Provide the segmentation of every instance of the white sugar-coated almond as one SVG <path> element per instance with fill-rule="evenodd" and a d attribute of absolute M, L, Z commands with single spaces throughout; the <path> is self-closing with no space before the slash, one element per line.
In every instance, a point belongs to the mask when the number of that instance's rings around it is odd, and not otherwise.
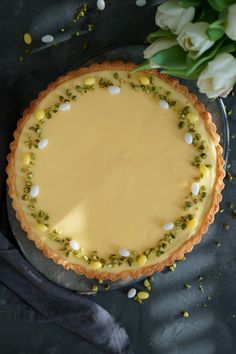
<path fill-rule="evenodd" d="M 54 37 L 52 35 L 48 34 L 49 35 L 43 35 L 45 36 L 41 37 L 41 41 L 46 44 L 51 43 L 54 41 Z"/>
<path fill-rule="evenodd" d="M 136 6 L 141 7 L 145 6 L 147 2 L 146 0 L 136 0 Z"/>
<path fill-rule="evenodd" d="M 169 231 L 173 229 L 174 228 L 174 224 L 172 223 L 167 223 L 163 225 L 163 230 L 165 231 Z"/>
<path fill-rule="evenodd" d="M 71 104 L 69 102 L 65 102 L 61 104 L 60 104 L 58 109 L 61 111 L 66 111 L 71 109 Z"/>
<path fill-rule="evenodd" d="M 123 257 L 127 257 L 131 254 L 130 253 L 127 249 L 122 248 L 120 249 L 119 250 L 119 254 Z"/>
<path fill-rule="evenodd" d="M 194 196 L 197 196 L 199 193 L 200 187 L 199 183 L 195 182 L 194 182 L 191 187 L 191 191 Z"/>
<path fill-rule="evenodd" d="M 78 243 L 76 243 L 78 242 L 74 240 L 70 240 L 69 244 L 72 250 L 76 251 L 79 250 L 80 247 Z"/>
<path fill-rule="evenodd" d="M 159 104 L 161 108 L 166 110 L 167 109 L 169 108 L 169 105 L 167 101 L 161 99 L 159 102 Z"/>
<path fill-rule="evenodd" d="M 98 0 L 97 3 L 97 8 L 101 11 L 103 11 L 104 10 L 106 5 L 104 0 Z"/>
<path fill-rule="evenodd" d="M 36 198 L 39 194 L 39 186 L 38 185 L 34 185 L 31 187 L 30 194 L 33 198 Z"/>
<path fill-rule="evenodd" d="M 38 148 L 40 149 L 44 149 L 48 144 L 48 139 L 46 138 L 44 138 L 40 140 L 38 144 Z"/>
<path fill-rule="evenodd" d="M 131 299 L 132 298 L 134 298 L 137 292 L 135 288 L 132 288 L 128 291 L 127 296 L 127 297 Z"/>
<path fill-rule="evenodd" d="M 111 94 L 119 94 L 120 92 L 120 87 L 116 86 L 109 86 L 108 88 L 108 92 Z"/>
<path fill-rule="evenodd" d="M 192 144 L 193 140 L 193 138 L 191 134 L 190 133 L 186 133 L 184 136 L 184 141 L 185 139 L 186 144 Z"/>

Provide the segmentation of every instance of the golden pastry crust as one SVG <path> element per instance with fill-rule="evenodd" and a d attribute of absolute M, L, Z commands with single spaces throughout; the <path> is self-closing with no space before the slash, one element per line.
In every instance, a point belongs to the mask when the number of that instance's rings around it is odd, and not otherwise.
<path fill-rule="evenodd" d="M 208 131 L 216 147 L 216 180 L 213 193 L 211 205 L 202 222 L 201 226 L 198 230 L 191 238 L 187 240 L 176 250 L 171 253 L 168 258 L 163 261 L 141 267 L 132 268 L 118 272 L 103 270 L 103 269 L 96 271 L 89 269 L 89 267 L 84 267 L 78 264 L 74 264 L 55 253 L 40 239 L 34 233 L 31 227 L 29 226 L 21 209 L 15 185 L 16 173 L 14 166 L 15 154 L 22 129 L 25 123 L 38 106 L 41 100 L 62 83 L 88 73 L 104 70 L 125 70 L 129 71 L 134 69 L 136 65 L 132 63 L 125 63 L 117 61 L 115 62 L 105 62 L 101 64 L 94 64 L 88 67 L 84 67 L 70 72 L 64 76 L 59 77 L 55 82 L 49 84 L 45 90 L 39 93 L 38 98 L 32 101 L 29 107 L 24 112 L 22 117 L 17 124 L 17 128 L 14 133 L 14 140 L 10 145 L 10 152 L 7 157 L 8 165 L 6 170 L 8 175 L 7 182 L 10 197 L 12 198 L 12 205 L 16 212 L 16 217 L 19 221 L 23 230 L 26 232 L 28 238 L 35 242 L 36 247 L 42 251 L 46 257 L 50 258 L 56 263 L 61 265 L 67 269 L 71 269 L 77 273 L 82 274 L 90 278 L 95 278 L 103 280 L 110 280 L 114 281 L 119 279 L 126 280 L 133 278 L 138 278 L 144 275 L 148 276 L 157 271 L 162 271 L 165 266 L 170 266 L 175 261 L 183 258 L 184 254 L 192 251 L 194 245 L 199 243 L 204 233 L 208 230 L 208 226 L 214 221 L 214 215 L 219 209 L 219 204 L 222 198 L 221 192 L 224 187 L 223 180 L 225 176 L 224 165 L 224 161 L 222 155 L 222 148 L 219 144 L 219 137 L 216 131 L 216 127 L 212 120 L 210 113 L 207 112 L 203 104 L 197 100 L 197 97 L 190 93 L 187 88 L 183 86 L 175 79 L 161 73 L 155 70 L 143 71 L 156 76 L 168 84 L 173 88 L 184 95 L 199 113 L 206 125 Z"/>

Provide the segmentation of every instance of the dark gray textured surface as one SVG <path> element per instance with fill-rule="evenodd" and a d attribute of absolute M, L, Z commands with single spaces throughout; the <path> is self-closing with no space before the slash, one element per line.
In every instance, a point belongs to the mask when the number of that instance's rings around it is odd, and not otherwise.
<path fill-rule="evenodd" d="M 175 272 L 165 271 L 155 277 L 149 301 L 139 305 L 127 298 L 125 289 L 97 295 L 94 300 L 111 312 L 127 329 L 137 354 L 234 354 L 236 350 L 236 269 L 236 220 L 231 219 L 231 211 L 226 203 L 232 201 L 236 204 L 236 188 L 234 179 L 230 184 L 227 180 L 222 205 L 226 211 L 217 215 L 216 220 L 203 240 L 187 257 L 186 262 L 178 262 Z M 21 34 L 28 31 L 39 37 L 46 32 L 54 32 L 57 28 L 66 26 L 73 10 L 80 5 L 82 1 L 61 1 L 51 0 L 50 4 L 43 1 L 4 1 L 0 3 L 0 31 L 1 35 L 0 51 L 1 85 L 16 101 L 21 111 L 45 84 L 53 79 L 83 58 L 91 57 L 110 46 L 115 47 L 134 44 L 142 44 L 145 34 L 153 29 L 154 9 L 136 8 L 134 0 L 122 1 L 117 0 L 109 1 L 107 10 L 93 17 L 98 29 L 92 34 L 86 35 L 89 45 L 88 52 L 81 51 L 83 39 L 67 41 L 59 46 L 31 56 L 21 63 L 16 59 L 22 54 L 23 48 Z M 100 354 L 98 350 L 74 335 L 49 322 L 30 323 L 23 320 L 8 318 L 0 317 L 0 354 L 26 354 L 30 353 L 71 354 Z M 229 108 L 233 108 L 233 116 L 230 120 L 231 134 L 236 133 L 236 106 L 234 96 L 225 100 Z M 236 144 L 234 138 L 231 142 L 231 150 L 229 160 L 232 164 L 231 172 L 236 175 Z M 179 313 L 184 310 L 189 311 L 190 315 L 188 319 L 182 318 Z M 231 229 L 227 231 L 222 228 L 222 223 L 231 223 Z M 184 284 L 188 282 L 193 286 L 188 290 L 184 289 Z M 215 241 L 221 241 L 221 247 L 216 247 Z M 198 275 L 203 275 L 203 281 L 198 281 Z M 198 289 L 201 283 L 203 287 L 203 293 Z M 212 301 L 207 301 L 207 296 L 212 296 Z M 91 4 L 96 1 L 87 1 Z"/>

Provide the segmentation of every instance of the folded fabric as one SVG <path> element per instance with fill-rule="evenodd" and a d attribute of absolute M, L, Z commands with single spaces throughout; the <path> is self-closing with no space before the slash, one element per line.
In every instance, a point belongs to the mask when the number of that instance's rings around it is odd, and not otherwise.
<path fill-rule="evenodd" d="M 21 256 L 18 250 L 14 248 L 8 240 L 0 232 L 0 279 L 4 284 L 22 299 L 43 315 L 63 327 L 81 336 L 109 353 L 133 353 L 128 337 L 125 331 L 105 309 L 88 299 L 68 291 L 56 286 L 40 276 L 38 272 Z"/>

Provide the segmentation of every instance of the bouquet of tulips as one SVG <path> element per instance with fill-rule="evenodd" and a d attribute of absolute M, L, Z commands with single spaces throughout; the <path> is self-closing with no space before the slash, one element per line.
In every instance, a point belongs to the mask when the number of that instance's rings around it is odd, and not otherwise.
<path fill-rule="evenodd" d="M 204 93 L 210 98 L 214 98 L 220 96 L 226 96 L 232 89 L 236 81 L 236 1 L 228 0 L 169 0 L 162 3 L 157 9 L 155 21 L 159 29 L 149 35 L 147 39 L 150 44 L 144 52 L 144 58 L 148 60 L 139 67 L 143 69 L 147 68 L 161 68 L 162 72 L 184 79 L 196 79 L 200 92 Z"/>

